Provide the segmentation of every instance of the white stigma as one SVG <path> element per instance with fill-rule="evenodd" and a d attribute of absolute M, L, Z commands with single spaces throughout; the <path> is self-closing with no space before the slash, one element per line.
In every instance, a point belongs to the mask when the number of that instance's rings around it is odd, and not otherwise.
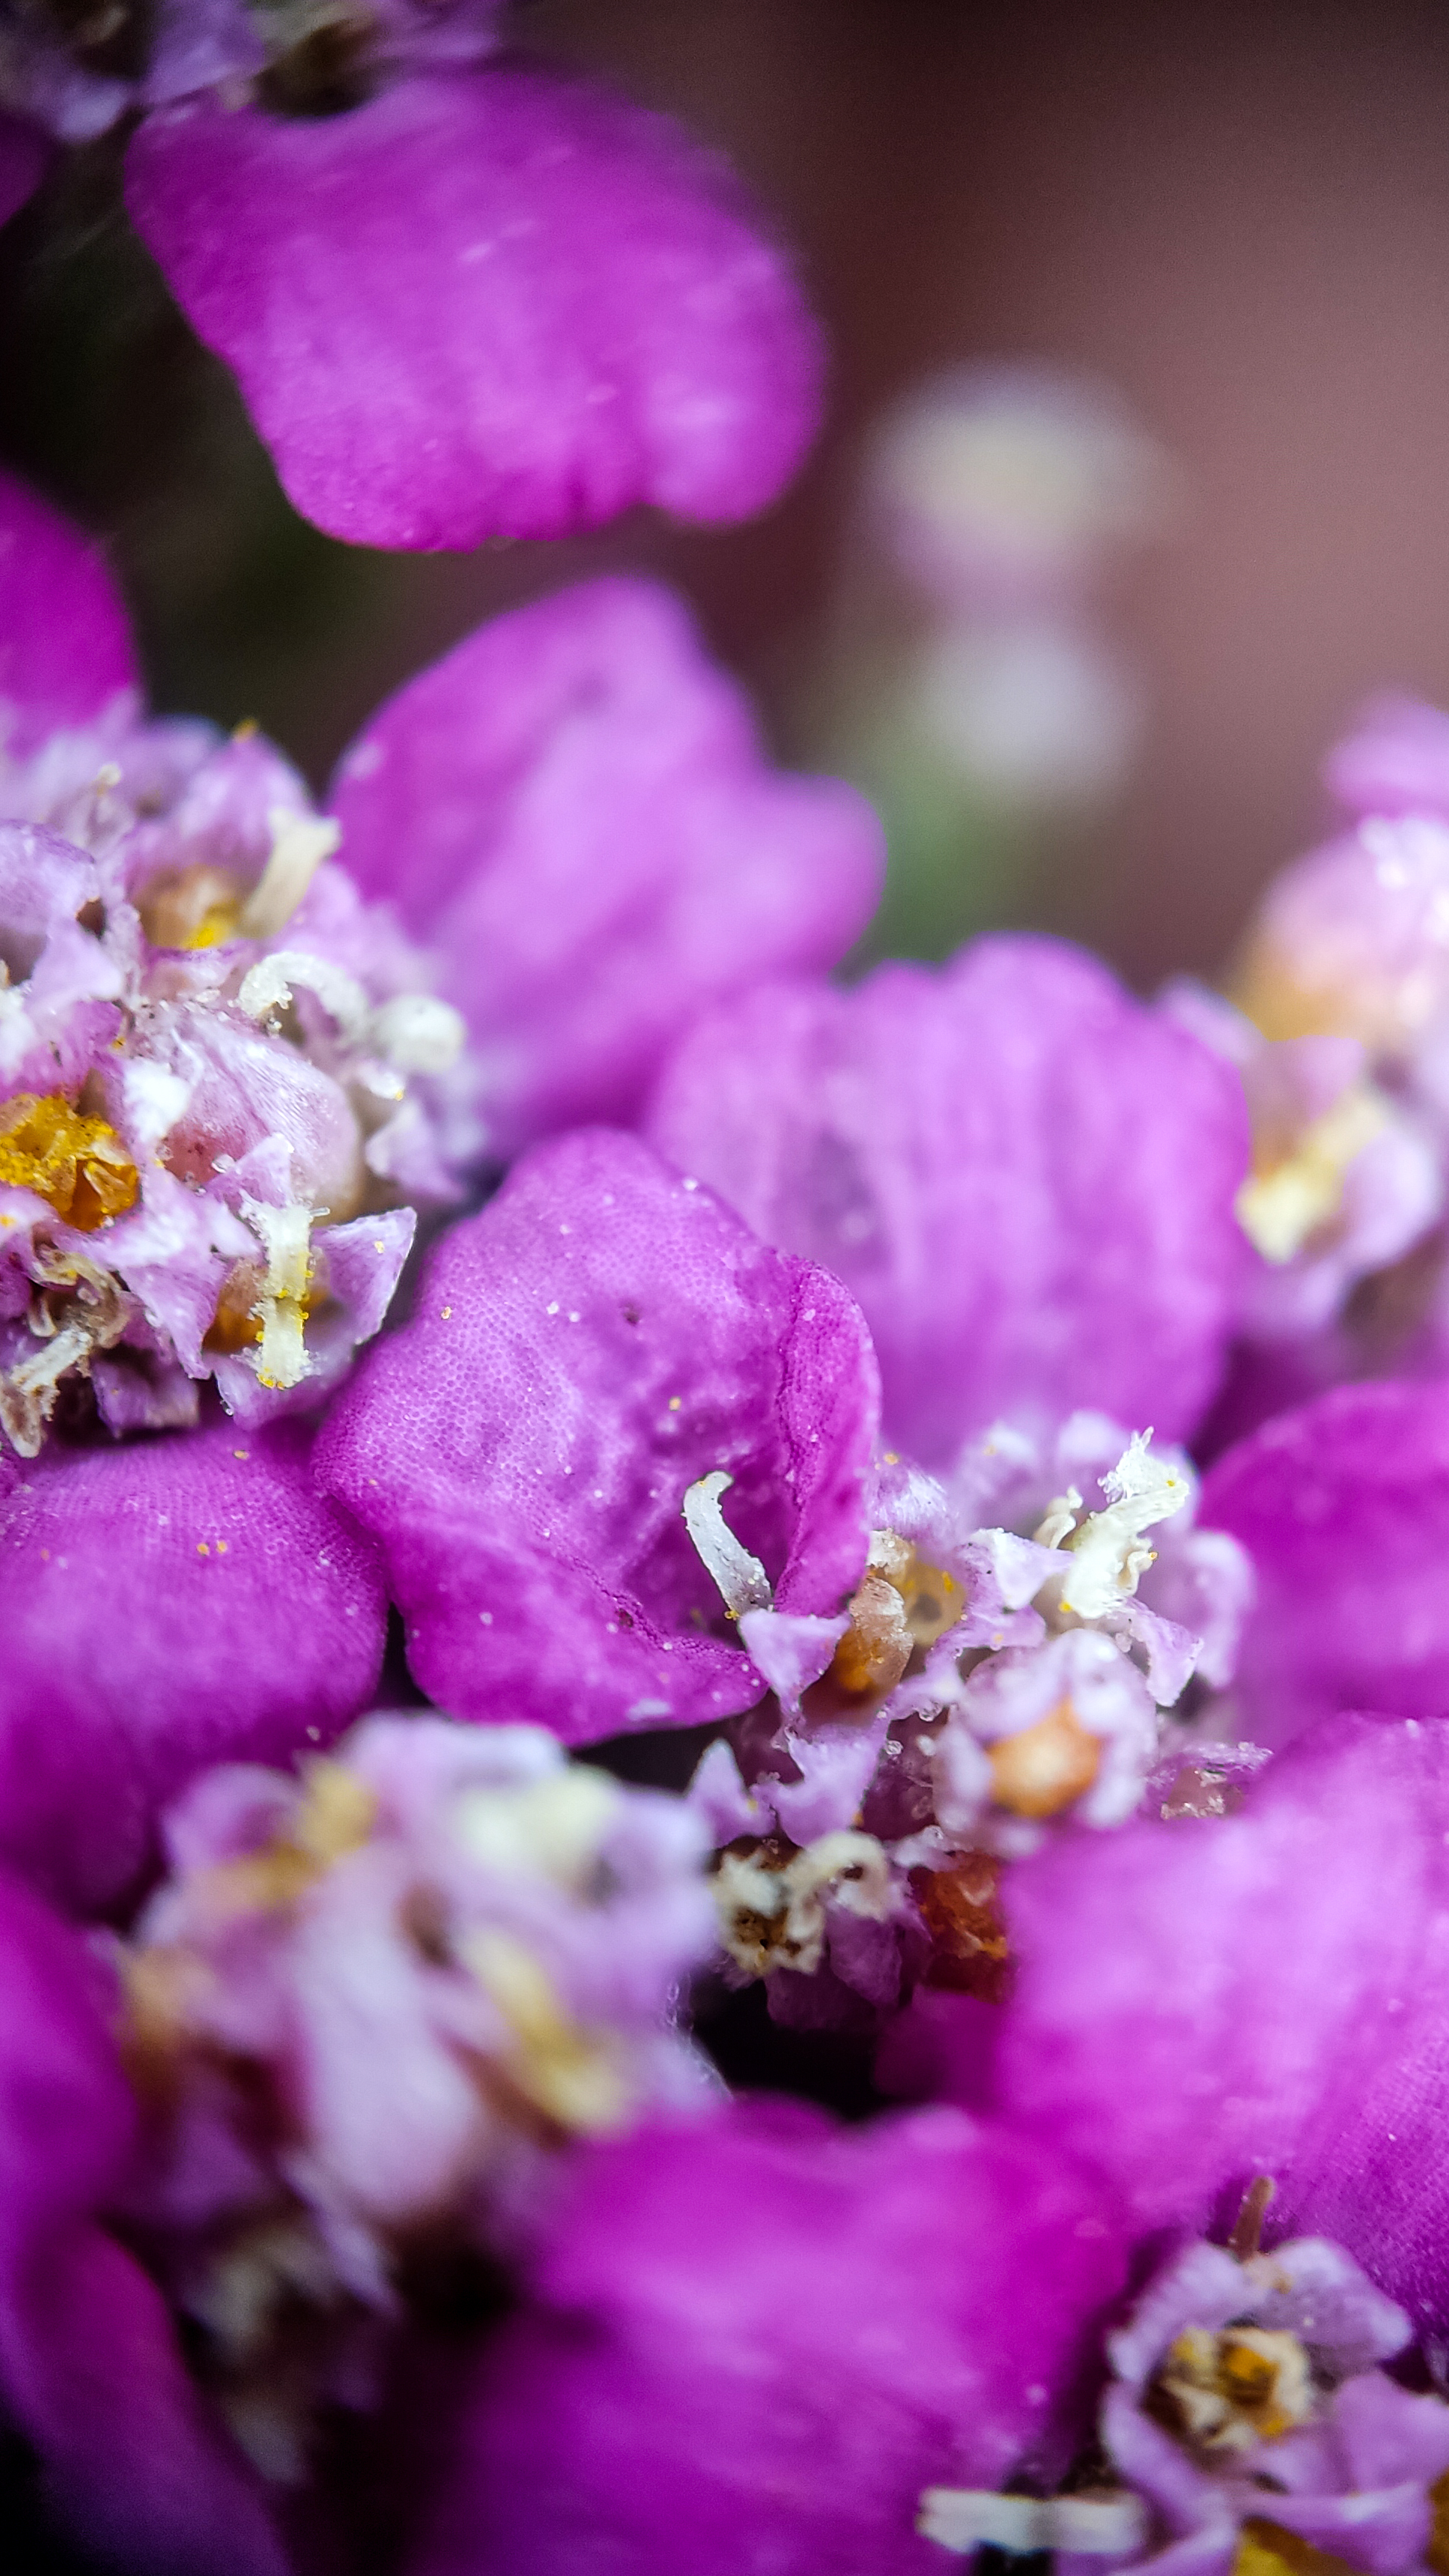
<path fill-rule="evenodd" d="M 723 1518 L 720 1498 L 735 1482 L 727 1471 L 716 1469 L 688 1488 L 681 1509 L 694 1547 L 718 1589 L 731 1616 L 737 1618 L 749 1611 L 771 1608 L 773 1599 L 772 1587 L 763 1565 L 738 1539 Z"/>
<path fill-rule="evenodd" d="M 1141 1577 L 1155 1560 L 1155 1550 L 1144 1542 L 1144 1531 L 1182 1509 L 1190 1499 L 1191 1485 L 1178 1468 L 1150 1453 L 1151 1430 L 1133 1435 L 1126 1452 L 1100 1481 L 1108 1507 L 1087 1516 L 1074 1528 L 1062 1525 L 1062 1515 L 1068 1508 L 1065 1498 L 1052 1504 L 1036 1536 L 1041 1544 L 1062 1546 L 1071 1556 L 1070 1572 L 1061 1581 L 1060 1608 L 1083 1622 L 1101 1618 L 1136 1591 Z"/>
<path fill-rule="evenodd" d="M 266 1267 L 256 1310 L 262 1326 L 255 1364 L 260 1383 L 280 1391 L 296 1386 L 308 1375 L 310 1364 L 303 1340 L 309 1280 L 311 1211 L 297 1203 L 279 1207 L 244 1197 L 240 1210 L 261 1242 L 266 1256 Z"/>
<path fill-rule="evenodd" d="M 273 842 L 264 871 L 242 909 L 236 926 L 240 935 L 252 939 L 273 938 L 293 916 L 303 900 L 319 865 L 334 853 L 341 841 L 341 828 L 334 820 L 295 813 L 280 807 L 269 809 L 267 819 Z"/>

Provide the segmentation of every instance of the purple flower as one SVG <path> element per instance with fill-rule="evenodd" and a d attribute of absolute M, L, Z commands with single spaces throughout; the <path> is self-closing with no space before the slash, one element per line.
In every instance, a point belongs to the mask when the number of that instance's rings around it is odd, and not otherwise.
<path fill-rule="evenodd" d="M 512 2253 L 552 2189 L 546 2168 L 569 2137 L 620 2134 L 650 2108 L 713 2111 L 714 2087 L 672 2025 L 675 1988 L 709 1948 L 712 1920 L 699 1829 L 682 1803 L 569 1763 L 540 1729 L 468 1729 L 432 1717 L 372 1717 L 301 1777 L 239 1764 L 200 1778 L 165 1823 L 170 1870 L 124 1952 L 132 2064 L 152 2109 L 146 2158 L 127 2200 L 127 2218 L 201 2340 L 204 2368 L 241 2443 L 267 2475 L 296 2480 L 319 2397 L 366 2403 L 379 2331 L 407 2310 L 410 2256 L 422 2241 Z"/>
<path fill-rule="evenodd" d="M 751 1707 L 766 1687 L 681 1516 L 687 1492 L 717 1475 L 729 1489 L 728 1533 L 770 1583 L 774 1612 L 810 1626 L 819 1672 L 846 1623 L 835 1615 L 864 1567 L 877 1386 L 867 1334 L 851 1299 L 824 1270 L 763 1245 L 709 1193 L 670 1172 L 638 1141 L 607 1131 L 587 1131 L 534 1151 L 480 1216 L 456 1226 L 431 1257 L 413 1321 L 390 1339 L 327 1422 L 316 1458 L 320 1479 L 377 1540 L 405 1618 L 412 1669 L 432 1697 L 462 1716 L 535 1718 L 570 1743 L 658 1724 L 688 1724 Z"/>
<path fill-rule="evenodd" d="M 1293 2538 L 1375 2576 L 1401 2576 L 1422 2563 L 1435 2521 L 1431 2490 L 1449 2463 L 1449 2408 L 1436 2396 L 1415 2396 L 1376 2366 L 1400 2353 L 1412 2333 L 1407 2315 L 1379 2293 L 1342 2249 L 1319 2237 L 1279 2245 L 1271 2254 L 1198 2242 L 1175 2254 L 1148 2285 L 1130 2317 L 1107 2340 L 1114 2376 L 1100 2411 L 1100 2445 L 1126 2486 L 1114 2495 L 1035 2500 L 940 2490 L 926 2498 L 925 2529 L 963 2552 L 983 2538 L 1050 2546 L 1083 2575 L 1105 2555 L 1121 2566 L 1227 2576 L 1243 2551 L 1294 2566 Z M 1098 2553 L 1087 2555 L 1087 2529 L 1097 2518 Z M 1126 2543 L 1111 2551 L 1114 2524 Z"/>
<path fill-rule="evenodd" d="M 826 1271 L 763 1245 L 694 1181 L 674 1176 L 634 1139 L 593 1131 L 536 1152 L 434 1255 L 413 1321 L 380 1349 L 329 1418 L 316 1455 L 320 1479 L 378 1541 L 406 1621 L 411 1665 L 430 1695 L 468 1717 L 533 1716 L 568 1741 L 753 1712 L 705 1756 L 692 1796 L 722 1852 L 715 1888 L 734 1969 L 771 1976 L 778 2008 L 829 1959 L 830 1978 L 792 2003 L 818 2018 L 842 1984 L 875 2008 L 897 2002 L 908 1956 L 947 1932 L 958 1884 L 1068 1821 L 1105 1828 L 1133 1811 L 1159 1758 L 1158 1711 L 1178 1699 L 1204 1647 L 1225 1680 L 1246 1573 L 1234 1542 L 1220 1536 L 1178 1545 L 1176 1605 L 1208 1614 L 1194 1631 L 1136 1596 L 1157 1554 L 1146 1534 L 1192 1502 L 1186 1467 L 1088 1417 L 1069 1427 L 1050 1459 L 1003 1429 L 997 1484 L 1095 1459 L 1101 1507 L 1044 1483 L 1022 1533 L 966 1519 L 948 1491 L 892 1458 L 873 1471 L 875 1371 L 861 1316 Z M 993 1471 L 973 1457 L 963 1491 L 990 1488 Z"/>
<path fill-rule="evenodd" d="M 1349 816 L 1344 830 L 1279 874 L 1251 929 L 1235 992 L 1247 1020 L 1200 995 L 1178 993 L 1174 1003 L 1242 1063 L 1255 1118 L 1255 1173 L 1238 1201 L 1245 1226 L 1269 1265 L 1249 1299 L 1247 1351 L 1240 1355 L 1216 1434 L 1242 1429 L 1335 1379 L 1396 1369 L 1442 1373 L 1449 1344 L 1442 1213 L 1449 1160 L 1449 986 L 1442 929 L 1449 898 L 1449 720 L 1412 700 L 1380 699 L 1365 711 L 1360 728 L 1331 755 L 1324 774 Z"/>
<path fill-rule="evenodd" d="M 30 125 L 4 124 L 0 208 L 10 212 L 42 175 L 45 132 L 78 140 L 144 108 L 126 155 L 126 198 L 133 221 L 198 335 L 232 367 L 289 495 L 304 514 L 349 542 L 402 547 L 473 546 L 490 536 L 554 536 L 647 501 L 686 518 L 728 521 L 764 507 L 792 473 L 816 425 L 822 360 L 792 277 L 726 170 L 667 123 L 609 95 L 501 57 L 493 0 L 399 0 L 326 10 L 281 10 L 257 0 L 172 0 L 157 9 L 150 45 L 128 27 L 109 61 L 90 31 L 41 33 L 33 15 L 0 31 L 0 98 Z"/>
<path fill-rule="evenodd" d="M 870 1556 L 827 1673 L 807 1695 L 766 1654 L 768 1609 L 745 1610 L 740 1632 L 778 1694 L 706 1751 L 690 1793 L 722 1847 L 714 1878 L 730 1979 L 764 1975 L 776 2018 L 859 2027 L 902 2002 L 917 1979 L 995 1996 L 1002 1988 L 1007 1943 L 997 1901 L 1001 1862 L 1035 1850 L 1052 1833 L 1115 1827 L 1138 1806 L 1162 1764 L 1178 1769 L 1164 1718 L 1196 1670 L 1218 1687 L 1229 1681 L 1252 1568 L 1232 1538 L 1192 1527 L 1194 1484 L 1189 1467 L 1095 1416 L 1077 1415 L 1046 1445 L 999 1426 L 963 1458 L 950 1486 L 888 1463 L 875 1483 Z M 1101 1502 L 1086 1512 L 1081 1488 L 1095 1471 Z"/>
<path fill-rule="evenodd" d="M 780 960 L 827 964 L 861 925 L 879 880 L 876 825 L 847 789 L 769 777 L 735 691 L 704 666 L 680 612 L 651 590 L 609 583 L 560 597 L 489 628 L 401 694 L 346 759 L 336 818 L 317 818 L 298 777 L 261 739 L 138 719 L 121 614 L 94 559 L 27 495 L 0 493 L 10 543 L 0 560 L 13 626 L 0 672 L 0 809 L 22 819 L 0 833 L 0 1417 L 15 1447 L 33 1455 L 63 1388 L 84 1376 L 114 1432 L 192 1422 L 206 1378 L 243 1421 L 319 1396 L 380 1324 L 412 1235 L 412 1207 L 457 1198 L 460 1171 L 553 1123 L 596 1110 L 632 1113 L 663 1050 L 696 1006 Z M 373 901 L 330 855 L 342 838 Z"/>
<path fill-rule="evenodd" d="M 7 1643 L 0 1664 L 0 1853 L 64 1904 L 88 1911 L 111 1906 L 133 1887 L 151 1855 L 154 1817 L 195 1773 L 223 1757 L 281 1761 L 302 1745 L 326 1745 L 370 1700 L 382 1660 L 386 1599 L 374 1553 L 350 1523 L 314 1491 L 302 1427 L 289 1425 L 257 1434 L 219 1426 L 178 1438 L 79 1451 L 54 1449 L 32 1464 L 0 1463 L 0 1623 Z"/>
<path fill-rule="evenodd" d="M 838 2132 L 802 2108 L 753 2104 L 700 2127 L 657 2127 L 578 2157 L 571 2191 L 540 2253 L 532 2305 L 502 2330 L 483 2365 L 458 2464 L 412 2576 L 573 2576 L 585 2565 L 630 2570 L 630 2576 L 764 2576 L 927 2576 L 938 2559 L 914 2529 L 921 2486 L 948 2474 L 997 2485 L 1025 2459 L 1060 2465 L 1064 2407 L 1093 2320 L 1117 2289 L 1120 2260 L 1110 2214 L 1069 2170 L 947 2112 Z"/>
<path fill-rule="evenodd" d="M 1013 1870 L 1003 1893 L 1017 1975 L 1011 2004 L 986 2027 L 977 2009 L 937 1997 L 924 2036 L 937 2047 L 936 2083 L 968 2100 L 988 2099 L 1068 2154 L 1092 2163 L 1130 2203 L 1139 2231 L 1200 2227 L 1233 2208 L 1256 2173 L 1277 2179 L 1272 2232 L 1330 2235 L 1434 2337 L 1449 2325 L 1449 2250 L 1441 2141 L 1449 2089 L 1443 2042 L 1449 1983 L 1449 1722 L 1342 1715 L 1304 1735 L 1246 1790 L 1239 1813 L 1136 1820 L 1112 1835 L 1063 1837 Z"/>
<path fill-rule="evenodd" d="M 880 1356 L 887 1428 L 906 1449 L 934 1465 L 995 1419 L 1030 1416 L 1043 1428 L 1085 1405 L 1176 1439 L 1192 1430 L 1216 1387 L 1234 1314 L 1243 1251 L 1232 1208 L 1246 1159 L 1245 1118 L 1237 1079 L 1167 1017 L 1140 1008 L 1091 960 L 1042 940 L 989 939 L 965 950 L 942 971 L 889 965 L 850 994 L 788 984 L 750 994 L 691 1033 L 664 1074 L 648 1131 L 663 1152 L 719 1189 L 766 1238 L 832 1266 L 861 1300 Z"/>
<path fill-rule="evenodd" d="M 1429 1230 L 1442 1211 L 1445 1193 L 1441 1142 L 1426 1119 L 1371 1080 L 1369 1052 L 1355 1036 L 1323 1033 L 1271 1040 L 1228 1003 L 1191 984 L 1178 984 L 1164 998 L 1174 1014 L 1241 1071 L 1253 1129 L 1253 1170 L 1237 1194 L 1236 1212 L 1257 1256 L 1245 1282 L 1241 1328 L 1248 1341 L 1273 1346 L 1311 1336 L 1336 1322 L 1358 1282 L 1396 1262 Z"/>
<path fill-rule="evenodd" d="M 104 2563 L 147 2576 L 189 2576 L 202 2566 L 222 2576 L 282 2576 L 283 2558 L 248 2479 L 211 2436 L 175 2345 L 167 2311 L 155 2287 L 97 2217 L 124 2183 L 136 2142 L 136 2112 L 108 2025 L 115 2001 L 97 1961 L 31 1897 L 0 1875 L 0 2393 L 6 2416 L 38 2453 L 45 2497 L 57 2519 Z"/>

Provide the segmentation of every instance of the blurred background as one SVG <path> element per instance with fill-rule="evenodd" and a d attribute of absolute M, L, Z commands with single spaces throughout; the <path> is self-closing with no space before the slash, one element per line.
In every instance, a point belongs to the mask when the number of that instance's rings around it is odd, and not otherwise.
<path fill-rule="evenodd" d="M 1364 691 L 1391 684 L 1449 703 L 1449 13 L 1440 4 L 1179 6 L 1168 0 L 976 7 L 968 0 L 536 0 L 516 13 L 519 40 L 676 113 L 728 154 L 796 248 L 834 350 L 830 422 L 808 473 L 765 521 L 714 534 L 633 518 L 584 543 L 393 559 L 334 546 L 287 510 L 226 376 L 196 348 L 117 212 L 110 147 L 77 158 L 0 238 L 0 454 L 106 537 L 133 605 L 159 703 L 264 724 L 318 780 L 379 695 L 495 610 L 596 568 L 658 570 L 690 594 L 715 650 L 750 682 L 778 749 L 866 777 L 887 807 L 896 873 L 881 939 L 928 953 L 983 922 L 1025 921 L 1092 941 L 1144 987 L 1176 968 L 1220 968 L 1259 884 L 1322 820 L 1318 761 Z"/>

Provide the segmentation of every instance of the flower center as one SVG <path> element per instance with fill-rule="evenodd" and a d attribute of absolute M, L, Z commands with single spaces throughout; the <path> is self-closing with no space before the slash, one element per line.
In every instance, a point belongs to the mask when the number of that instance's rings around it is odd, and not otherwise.
<path fill-rule="evenodd" d="M 891 1872 L 884 1850 L 874 1837 L 851 1829 L 829 1832 L 802 1849 L 777 1835 L 758 1842 L 736 1842 L 722 1851 L 715 1870 L 714 1889 L 724 1946 L 737 1965 L 755 1978 L 785 1966 L 807 1976 L 821 1965 L 827 1930 L 827 1907 L 832 1901 L 864 1919 L 883 1920 L 894 1908 Z"/>
<path fill-rule="evenodd" d="M 0 1182 L 32 1191 L 47 1201 L 60 1219 L 79 1230 L 91 1233 L 135 1204 L 140 1178 L 115 1129 L 101 1118 L 82 1115 L 61 1093 L 46 1095 L 21 1094 L 0 1105 Z"/>
<path fill-rule="evenodd" d="M 1186 2328 L 1172 2343 L 1153 2383 L 1153 2394 L 1170 2427 L 1192 2448 L 1211 2455 L 1247 2451 L 1262 2441 L 1275 2439 L 1311 2420 L 1317 2408 L 1309 2355 L 1292 2333 L 1243 2325 L 1215 2333 L 1203 2328 Z"/>
<path fill-rule="evenodd" d="M 847 1697 L 879 1696 L 895 1688 L 915 1651 L 929 1646 L 960 1618 L 966 1606 L 965 1592 L 957 1578 L 923 1558 L 911 1544 L 889 1530 L 873 1531 L 867 1572 L 849 1604 L 851 1624 L 837 1646 L 828 1678 Z"/>
<path fill-rule="evenodd" d="M 1382 1132 L 1390 1117 L 1386 1102 L 1370 1085 L 1354 1083 L 1323 1114 L 1302 1128 L 1294 1139 L 1271 1134 L 1254 1141 L 1254 1170 L 1240 1188 L 1234 1205 L 1240 1224 L 1264 1259 L 1279 1266 L 1292 1260 L 1308 1240 L 1340 1213 L 1348 1169 L 1364 1149 Z"/>
<path fill-rule="evenodd" d="M 1101 1737 L 1082 1725 L 1069 1698 L 1064 1698 L 1038 1723 L 997 1739 L 986 1748 L 992 1775 L 992 1796 L 995 1803 L 1025 1818 L 1042 1819 L 1058 1815 L 1089 1789 L 1097 1778 L 1104 1750 Z"/>

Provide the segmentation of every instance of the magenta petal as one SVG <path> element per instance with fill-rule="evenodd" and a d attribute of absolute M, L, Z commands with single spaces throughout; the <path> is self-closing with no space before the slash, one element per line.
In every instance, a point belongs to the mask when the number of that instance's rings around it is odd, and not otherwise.
<path fill-rule="evenodd" d="M 0 2393 L 6 2413 L 38 2451 L 44 2483 L 57 2515 L 110 2566 L 171 2576 L 205 2567 L 221 2576 L 281 2576 L 282 2557 L 248 2481 L 208 2434 L 173 2338 L 164 2302 L 127 2253 L 96 2226 L 92 2212 L 122 2185 L 133 2141 L 135 2110 L 106 2025 L 106 1984 L 78 1940 L 0 1872 Z"/>
<path fill-rule="evenodd" d="M 772 773 L 742 692 L 704 656 L 682 603 L 646 582 L 608 580 L 574 588 L 489 623 L 381 709 L 341 764 L 333 799 L 348 869 L 369 895 L 392 899 L 412 933 L 438 952 L 443 989 L 469 1020 L 486 1069 L 484 1108 L 494 1148 L 508 1153 L 545 1129 L 596 1117 L 629 1118 L 666 1048 L 707 1004 L 769 973 L 832 965 L 864 927 L 877 898 L 883 861 L 879 824 L 864 802 L 844 784 Z"/>
<path fill-rule="evenodd" d="M 763 507 L 793 471 L 816 422 L 820 362 L 814 329 L 777 254 L 760 239 L 726 172 L 664 121 L 603 93 L 526 70 L 406 79 L 344 116 L 286 121 L 204 97 L 149 117 L 129 146 L 126 198 L 134 221 L 198 334 L 232 366 L 295 505 L 336 537 L 388 547 L 471 547 L 492 536 L 556 536 L 647 500 L 688 518 L 730 521 Z"/>
<path fill-rule="evenodd" d="M 1371 700 L 1360 710 L 1355 731 L 1335 747 L 1324 766 L 1324 777 L 1335 797 L 1355 815 L 1390 816 L 1449 813 L 1449 716 L 1428 704 L 1403 695 L 1385 694 Z"/>
<path fill-rule="evenodd" d="M 932 2483 L 998 2486 L 1028 2453 L 1052 2470 L 1051 2435 L 1087 2329 L 1120 2281 L 1119 2246 L 1088 2189 L 1049 2160 L 948 2112 L 841 2133 L 797 2106 L 757 2104 L 582 2155 L 542 2263 L 537 2304 L 502 2330 L 482 2375 L 457 2474 L 411 2576 L 784 2576 L 929 2576 L 948 2562 L 914 2531 L 920 2492 Z"/>
<path fill-rule="evenodd" d="M 0 225 L 4 224 L 28 199 L 40 183 L 52 156 L 52 149 L 47 139 L 35 128 L 0 111 Z"/>
<path fill-rule="evenodd" d="M 406 1622 L 412 1670 L 433 1699 L 459 1717 L 535 1720 L 574 1742 L 637 1726 L 694 1723 L 750 1707 L 766 1685 L 735 1635 L 681 1518 L 685 1489 L 718 1468 L 735 1479 L 723 1505 L 733 1533 L 764 1562 L 781 1612 L 832 1616 L 863 1570 L 867 1537 L 865 1485 L 876 1424 L 875 1368 L 860 1314 L 833 1277 L 763 1246 L 707 1192 L 681 1180 L 632 1137 L 595 1129 L 534 1150 L 482 1214 L 455 1227 L 431 1257 L 412 1323 L 373 1347 L 332 1408 L 315 1453 L 318 1476 L 379 1542 Z"/>
<path fill-rule="evenodd" d="M 291 1428 L 250 1436 L 231 1427 L 82 1452 L 53 1449 L 13 1473 L 0 1501 L 0 1852 L 65 1904 L 84 1909 L 109 1905 L 129 1888 L 150 1853 L 155 1815 L 200 1768 L 222 1759 L 280 1760 L 331 1738 L 368 1703 L 380 1668 L 386 1604 L 372 1549 L 312 1488 L 305 1434 Z"/>
<path fill-rule="evenodd" d="M 1278 1758 L 1251 1790 L 1242 1814 L 1219 1820 L 1131 1823 L 1112 1835 L 1068 1837 L 1012 1871 L 1005 1895 L 1019 1985 L 1000 2031 L 994 2079 L 1000 2104 L 1066 2153 L 1090 2158 L 1131 2201 L 1144 2229 L 1230 2219 L 1240 2191 L 1256 2172 L 1277 2179 L 1269 2239 L 1323 2234 L 1344 2246 L 1387 2294 L 1438 2334 L 1449 2324 L 1449 2176 L 1442 2150 L 1449 2094 L 1449 1723 L 1345 1715 L 1326 1721 Z M 973 2035 L 962 2020 L 960 2077 L 970 2080 Z"/>
<path fill-rule="evenodd" d="M 89 723 L 120 692 L 136 687 L 138 678 L 124 608 L 97 551 L 59 515 L 18 482 L 0 474 L 0 742 L 16 753 L 28 750 L 53 728 Z"/>
<path fill-rule="evenodd" d="M 862 1303 L 880 1357 L 888 1431 L 930 1463 L 950 1456 L 964 1436 L 1014 1414 L 1055 1421 L 1084 1406 L 1174 1439 L 1191 1432 L 1220 1376 L 1244 1249 L 1232 1205 L 1247 1162 L 1247 1127 L 1238 1076 L 1165 1017 L 1139 1006 L 1094 960 L 1045 939 L 988 938 L 964 950 L 942 970 L 888 965 L 851 993 L 782 984 L 723 1008 L 686 1040 L 665 1072 L 648 1130 L 661 1151 L 717 1188 L 767 1238 L 834 1267 Z"/>
<path fill-rule="evenodd" d="M 1318 1716 L 1336 1709 L 1371 1706 L 1410 1717 L 1449 1712 L 1449 1382 L 1381 1382 L 1340 1387 L 1270 1422 L 1220 1457 L 1204 1481 L 1199 1517 L 1239 1539 L 1256 1567 L 1257 1598 L 1243 1635 L 1236 1679 L 1242 1730 L 1263 1744 L 1282 1745 Z"/>

